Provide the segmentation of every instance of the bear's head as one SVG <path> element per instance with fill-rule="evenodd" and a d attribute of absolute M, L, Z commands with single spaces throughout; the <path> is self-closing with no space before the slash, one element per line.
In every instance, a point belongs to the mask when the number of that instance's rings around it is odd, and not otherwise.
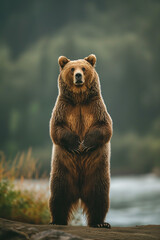
<path fill-rule="evenodd" d="M 95 69 L 96 59 L 96 55 L 92 54 L 82 59 L 72 61 L 67 58 L 64 56 L 60 56 L 58 60 L 58 62 L 60 66 L 59 83 L 59 87 L 60 95 L 62 95 L 73 101 L 77 101 L 81 102 L 86 100 L 95 96 L 99 96 L 100 92 L 99 79 L 98 75 Z"/>

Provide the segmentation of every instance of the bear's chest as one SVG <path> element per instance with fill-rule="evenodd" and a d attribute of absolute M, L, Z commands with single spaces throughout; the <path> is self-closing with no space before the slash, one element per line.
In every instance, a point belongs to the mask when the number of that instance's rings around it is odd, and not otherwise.
<path fill-rule="evenodd" d="M 88 130 L 91 126 L 93 123 L 93 114 L 90 113 L 89 109 L 88 109 L 84 107 L 76 107 L 72 109 L 67 113 L 67 119 L 68 125 L 71 130 L 75 132 L 81 137 L 83 138 Z"/>

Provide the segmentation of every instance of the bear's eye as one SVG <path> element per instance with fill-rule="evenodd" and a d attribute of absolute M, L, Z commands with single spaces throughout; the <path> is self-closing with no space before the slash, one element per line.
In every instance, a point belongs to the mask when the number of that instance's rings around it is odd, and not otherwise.
<path fill-rule="evenodd" d="M 73 73 L 75 69 L 73 68 L 71 68 L 71 72 Z"/>
<path fill-rule="evenodd" d="M 82 70 L 84 73 L 86 69 L 83 67 Z"/>

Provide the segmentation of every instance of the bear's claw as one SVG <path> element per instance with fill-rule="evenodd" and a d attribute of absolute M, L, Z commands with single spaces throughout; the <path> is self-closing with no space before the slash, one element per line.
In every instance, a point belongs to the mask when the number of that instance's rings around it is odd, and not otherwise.
<path fill-rule="evenodd" d="M 110 224 L 105 222 L 106 223 L 97 224 L 92 226 L 92 227 L 97 228 L 109 228 L 110 230 L 111 226 Z"/>

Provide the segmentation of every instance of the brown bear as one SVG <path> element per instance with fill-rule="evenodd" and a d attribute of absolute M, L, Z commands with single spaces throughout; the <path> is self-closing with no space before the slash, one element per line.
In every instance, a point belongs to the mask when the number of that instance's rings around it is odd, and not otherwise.
<path fill-rule="evenodd" d="M 110 228 L 110 224 L 104 222 L 105 217 L 109 207 L 110 170 L 110 141 L 112 134 L 112 121 L 104 103 L 101 95 L 99 79 L 98 75 L 95 69 L 96 56 L 92 54 L 85 58 L 73 61 L 63 56 L 59 57 L 58 61 L 60 66 L 60 72 L 58 80 L 59 88 L 59 95 L 52 113 L 50 124 L 50 135 L 53 142 L 52 162 L 51 166 L 50 187 L 51 194 L 49 204 L 51 215 L 51 224 L 66 225 L 70 219 L 72 210 L 76 208 L 80 198 L 82 208 L 86 214 L 89 226 L 96 227 L 103 227 Z"/>

